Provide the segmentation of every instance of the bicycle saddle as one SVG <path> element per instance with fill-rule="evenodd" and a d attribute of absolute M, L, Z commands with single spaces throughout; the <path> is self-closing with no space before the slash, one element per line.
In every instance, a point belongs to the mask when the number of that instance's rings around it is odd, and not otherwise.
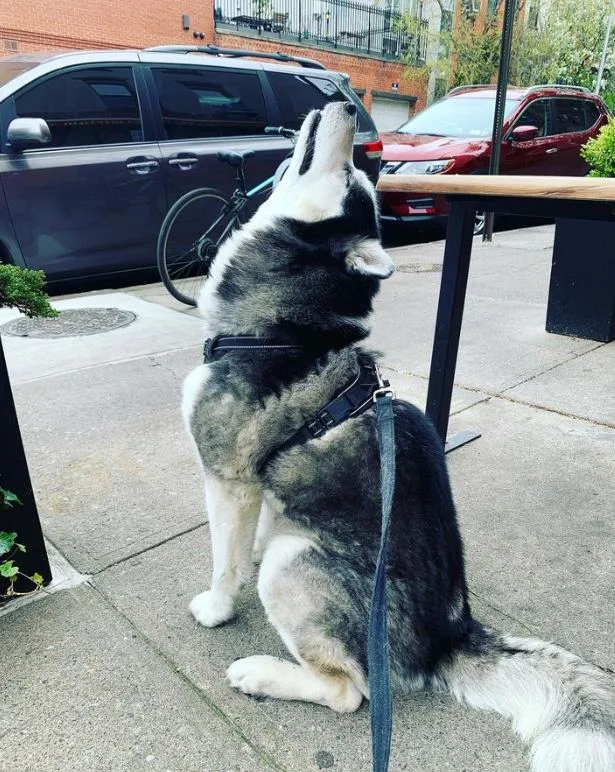
<path fill-rule="evenodd" d="M 254 155 L 255 151 L 251 150 L 238 152 L 232 151 L 222 151 L 217 153 L 217 158 L 221 161 L 229 164 L 234 167 L 241 166 L 244 160 Z"/>

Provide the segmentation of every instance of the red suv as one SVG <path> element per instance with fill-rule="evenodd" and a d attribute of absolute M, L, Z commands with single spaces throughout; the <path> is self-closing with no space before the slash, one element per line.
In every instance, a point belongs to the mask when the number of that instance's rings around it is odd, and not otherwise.
<path fill-rule="evenodd" d="M 584 176 L 589 168 L 580 156 L 580 147 L 607 122 L 609 113 L 603 100 L 582 87 L 546 85 L 527 88 L 511 87 L 507 89 L 500 168 L 502 174 L 565 175 Z M 381 135 L 384 147 L 382 174 L 485 174 L 488 169 L 495 104 L 496 86 L 466 86 L 453 89 L 449 94 L 420 113 L 395 131 Z M 447 214 L 447 204 L 444 196 L 401 193 L 385 193 L 381 202 L 383 223 L 405 224 L 441 220 Z M 484 217 L 478 216 L 474 233 L 480 233 L 484 226 Z"/>

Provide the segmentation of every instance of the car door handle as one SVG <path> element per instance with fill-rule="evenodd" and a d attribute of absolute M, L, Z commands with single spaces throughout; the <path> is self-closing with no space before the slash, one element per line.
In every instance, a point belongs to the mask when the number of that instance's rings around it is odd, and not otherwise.
<path fill-rule="evenodd" d="M 126 168 L 139 174 L 146 174 L 159 166 L 159 162 L 153 158 L 142 157 L 140 158 L 127 159 Z"/>
<path fill-rule="evenodd" d="M 177 156 L 170 159 L 168 163 L 172 166 L 176 166 L 183 170 L 187 170 L 198 163 L 198 158 L 193 156 Z"/>
<path fill-rule="evenodd" d="M 551 154 L 556 153 L 558 152 L 558 148 L 550 148 L 546 150 L 546 154 Z"/>

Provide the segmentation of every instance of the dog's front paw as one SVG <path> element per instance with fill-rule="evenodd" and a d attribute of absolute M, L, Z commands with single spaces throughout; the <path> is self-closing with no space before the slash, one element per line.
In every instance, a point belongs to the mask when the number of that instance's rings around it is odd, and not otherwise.
<path fill-rule="evenodd" d="M 210 590 L 201 593 L 193 598 L 189 606 L 189 610 L 193 615 L 198 623 L 209 628 L 218 626 L 230 620 L 234 615 L 234 603 L 232 597 Z"/>
<path fill-rule="evenodd" d="M 280 661 L 274 657 L 263 655 L 255 655 L 234 661 L 227 670 L 226 675 L 232 687 L 238 689 L 245 694 L 257 696 L 277 696 L 276 683 Z"/>

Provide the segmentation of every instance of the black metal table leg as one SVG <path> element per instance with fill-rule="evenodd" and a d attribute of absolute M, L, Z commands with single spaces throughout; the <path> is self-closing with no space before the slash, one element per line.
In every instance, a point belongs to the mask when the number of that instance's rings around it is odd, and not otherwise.
<path fill-rule="evenodd" d="M 474 206 L 453 201 L 450 208 L 437 314 L 428 390 L 426 412 L 434 424 L 443 442 L 446 443 L 446 439 L 455 371 L 472 247 L 474 222 L 476 210 Z"/>

